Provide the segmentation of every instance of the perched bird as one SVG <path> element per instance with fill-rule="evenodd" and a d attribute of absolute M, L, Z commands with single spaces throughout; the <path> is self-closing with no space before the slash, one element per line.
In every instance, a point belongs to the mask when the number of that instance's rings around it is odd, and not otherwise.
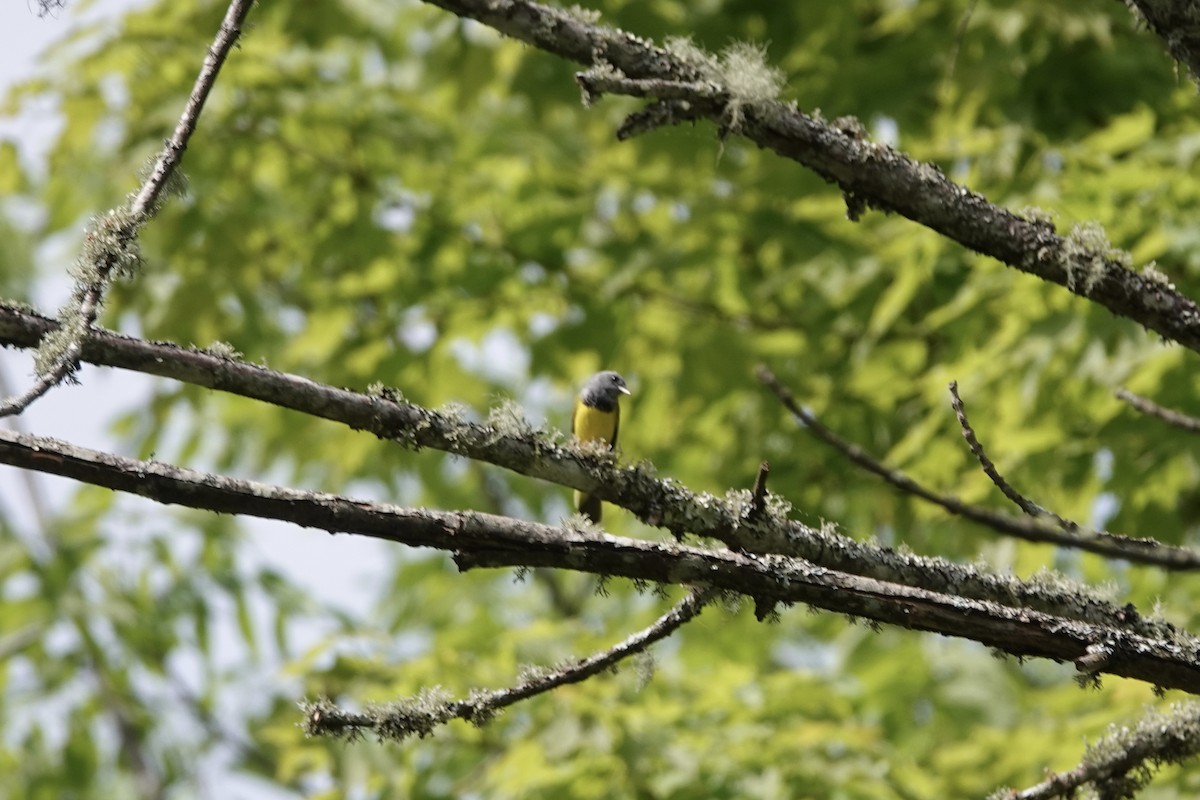
<path fill-rule="evenodd" d="M 616 446 L 619 427 L 620 410 L 618 401 L 621 394 L 631 394 L 623 378 L 615 371 L 601 371 L 592 376 L 584 385 L 575 402 L 572 420 L 572 432 L 578 441 L 600 440 L 607 443 L 610 449 Z M 597 524 L 601 518 L 601 503 L 598 498 L 576 491 L 573 495 L 576 509 Z"/>

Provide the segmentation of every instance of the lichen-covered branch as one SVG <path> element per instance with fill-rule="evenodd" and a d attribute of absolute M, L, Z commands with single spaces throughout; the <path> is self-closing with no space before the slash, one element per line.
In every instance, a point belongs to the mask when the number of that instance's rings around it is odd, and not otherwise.
<path fill-rule="evenodd" d="M 75 283 L 72 297 L 59 312 L 60 327 L 41 343 L 35 362 L 37 377 L 31 387 L 21 394 L 0 402 L 0 417 L 18 414 L 56 385 L 71 378 L 78 367 L 83 338 L 99 317 L 110 283 L 118 276 L 131 274 L 140 263 L 139 231 L 158 211 L 162 198 L 172 181 L 223 63 L 241 34 L 242 26 L 254 0 L 232 0 L 214 40 L 208 51 L 180 118 L 171 137 L 167 140 L 142 185 L 126 204 L 95 217 L 85 234 L 82 251 L 71 272 Z"/>
<path fill-rule="evenodd" d="M 882 623 L 974 640 L 1014 656 L 1069 661 L 1088 675 L 1107 673 L 1200 694 L 1200 641 L 1178 630 L 1160 638 L 1135 632 L 1139 618 L 1130 610 L 1128 625 L 1097 625 L 1020 606 L 1011 606 L 833 570 L 790 556 L 743 553 L 611 536 L 595 529 L 555 526 L 481 513 L 413 509 L 276 486 L 103 453 L 46 438 L 0 429 L 0 463 L 44 472 L 170 504 L 212 511 L 280 520 L 333 532 L 354 533 L 413 546 L 452 552 L 459 567 L 546 567 L 674 585 L 703 585 L 752 597 L 758 605 L 799 603 Z M 1080 594 L 1075 602 L 1085 606 L 1090 600 Z"/>
<path fill-rule="evenodd" d="M 330 735 L 354 738 L 369 730 L 381 739 L 399 741 L 414 735 L 421 737 L 431 734 L 436 727 L 455 719 L 482 725 L 513 704 L 543 694 L 561 686 L 581 682 L 612 668 L 621 661 L 644 651 L 652 644 L 665 638 L 699 614 L 715 593 L 708 589 L 693 589 L 683 600 L 649 626 L 610 648 L 587 658 L 547 669 L 529 669 L 521 681 L 513 687 L 496 690 L 477 690 L 466 699 L 454 700 L 437 691 L 427 691 L 415 697 L 370 708 L 360 713 L 348 712 L 327 700 L 304 705 L 306 732 L 310 735 Z"/>
<path fill-rule="evenodd" d="M 1128 7 L 1135 8 L 1150 29 L 1165 43 L 1172 58 L 1189 72 L 1194 82 L 1200 83 L 1200 18 L 1194 0 L 1121 0 Z"/>
<path fill-rule="evenodd" d="M 713 56 L 681 40 L 662 47 L 628 32 L 597 24 L 588 15 L 526 0 L 424 0 L 461 16 L 476 20 L 545 51 L 618 77 L 593 82 L 592 89 L 619 87 L 627 79 L 632 92 L 642 97 L 659 80 L 676 106 L 690 84 L 695 86 L 693 107 L 703 110 L 723 131 L 736 133 L 812 170 L 844 192 L 852 218 L 868 207 L 900 214 L 982 254 L 1063 287 L 1188 348 L 1200 352 L 1200 306 L 1152 273 L 1132 271 L 1129 255 L 1110 246 L 1099 226 L 1084 223 L 1063 236 L 1044 215 L 1025 215 L 1000 207 L 946 177 L 936 165 L 919 162 L 888 146 L 870 141 L 852 118 L 831 122 L 764 95 L 772 84 L 770 67 L 760 63 L 751 79 L 738 82 L 722 64 L 725 54 Z M 668 124 L 673 115 L 666 113 L 652 123 Z M 726 98 L 724 103 L 712 103 L 715 94 Z M 726 84 L 714 83 L 714 78 L 724 75 Z"/>
<path fill-rule="evenodd" d="M 988 800 L 1050 800 L 1057 797 L 1069 798 L 1078 796 L 1080 788 L 1091 786 L 1096 790 L 1096 796 L 1104 798 L 1128 798 L 1136 796 L 1148 783 L 1157 767 L 1170 763 L 1178 763 L 1194 758 L 1200 751 L 1200 706 L 1195 703 L 1179 703 L 1164 712 L 1152 710 L 1132 728 L 1112 726 L 1107 734 L 1094 745 L 1089 746 L 1079 766 L 1067 772 L 1052 774 L 1040 783 L 1022 790 L 1002 789 L 992 794 Z"/>
<path fill-rule="evenodd" d="M 786 517 L 787 504 L 771 492 L 756 506 L 751 490 L 730 491 L 724 498 L 692 491 L 675 481 L 657 478 L 651 465 L 616 466 L 608 454 L 556 443 L 512 414 L 494 414 L 492 426 L 471 423 L 454 414 L 427 409 L 405 401 L 393 390 L 364 395 L 211 353 L 93 330 L 85 341 L 82 357 L 93 363 L 126 368 L 236 394 L 341 423 L 413 449 L 429 448 L 500 466 L 525 475 L 594 494 L 681 538 L 688 533 L 721 541 L 740 552 L 795 556 L 829 569 L 1015 607 L 1024 607 L 1093 624 L 1117 626 L 1151 637 L 1173 637 L 1173 627 L 1164 621 L 1141 617 L 1133 608 L 1110 602 L 1100 595 L 1051 574 L 1030 583 L 984 572 L 937 557 L 928 557 L 856 541 L 827 525 L 817 529 Z M 0 304 L 0 343 L 31 348 L 55 322 L 19 308 Z"/>
<path fill-rule="evenodd" d="M 93 363 L 135 370 L 248 397 L 366 431 L 412 449 L 429 448 L 500 466 L 518 473 L 592 493 L 681 538 L 686 533 L 716 539 L 741 552 L 795 556 L 829 569 L 1015 607 L 1024 607 L 1093 624 L 1117 626 L 1151 637 L 1173 637 L 1169 623 L 1149 618 L 1057 576 L 1046 575 L 1031 583 L 984 572 L 954 562 L 859 542 L 826 525 L 817 529 L 787 518 L 788 505 L 769 491 L 757 505 L 750 489 L 731 491 L 722 498 L 692 491 L 675 481 L 657 478 L 649 465 L 616 466 L 609 455 L 556 443 L 512 413 L 494 415 L 494 425 L 481 425 L 407 402 L 391 389 L 365 395 L 239 361 L 227 356 L 93 330 L 85 341 L 82 357 Z M 0 343 L 32 348 L 55 322 L 17 307 L 0 304 Z"/>

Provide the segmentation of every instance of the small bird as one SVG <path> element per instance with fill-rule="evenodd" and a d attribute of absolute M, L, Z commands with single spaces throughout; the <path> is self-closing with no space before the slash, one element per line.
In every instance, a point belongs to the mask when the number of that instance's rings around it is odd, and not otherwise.
<path fill-rule="evenodd" d="M 623 378 L 615 371 L 601 371 L 592 376 L 584 385 L 575 402 L 572 420 L 572 432 L 578 441 L 602 440 L 607 443 L 610 449 L 616 446 L 619 427 L 620 415 L 619 398 L 621 394 L 631 394 Z M 601 503 L 598 498 L 576 491 L 573 495 L 576 509 L 597 524 L 601 518 Z"/>

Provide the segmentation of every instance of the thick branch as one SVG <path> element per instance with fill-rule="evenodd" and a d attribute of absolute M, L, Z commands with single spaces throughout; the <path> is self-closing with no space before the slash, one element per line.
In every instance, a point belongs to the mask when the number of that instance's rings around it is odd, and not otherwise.
<path fill-rule="evenodd" d="M 1048 221 L 1022 217 L 949 180 L 936 165 L 919 162 L 889 147 L 867 140 L 855 126 L 832 124 L 777 101 L 739 106 L 736 133 L 797 162 L 839 187 L 856 206 L 864 204 L 905 216 L 977 252 L 1061 286 L 1190 349 L 1200 352 L 1200 306 L 1168 285 L 1144 277 L 1124 267 L 1121 256 L 1095 236 L 1079 230 L 1064 238 Z M 425 0 L 459 15 L 480 21 L 502 33 L 569 60 L 589 66 L 609 65 L 643 92 L 651 81 L 663 81 L 677 97 L 681 84 L 697 84 L 695 100 L 719 126 L 728 127 L 729 106 L 713 105 L 708 80 L 694 63 L 627 32 L 591 23 L 581 15 L 527 0 Z"/>
<path fill-rule="evenodd" d="M 1173 636 L 1169 623 L 1142 618 L 1129 606 L 1122 607 L 1064 586 L 1064 582 L 1029 584 L 948 561 L 861 543 L 827 528 L 818 529 L 784 518 L 777 498 L 768 493 L 767 513 L 755 514 L 751 492 L 731 492 L 725 499 L 694 493 L 675 481 L 658 479 L 647 468 L 617 468 L 602 457 L 553 444 L 531 432 L 516 434 L 461 421 L 391 397 L 364 395 L 212 354 L 93 330 L 85 342 L 84 358 L 94 363 L 122 367 L 234 393 L 365 430 L 413 449 L 426 447 L 501 466 L 519 473 L 589 492 L 637 514 L 643 521 L 682 536 L 685 532 L 717 539 L 742 552 L 793 555 L 827 568 L 1016 607 L 1026 607 L 1095 624 L 1126 627 L 1155 638 Z M 31 347 L 55 323 L 37 315 L 0 304 L 0 343 Z"/>
<path fill-rule="evenodd" d="M 1187 69 L 1194 82 L 1200 83 L 1200 20 L 1194 0 L 1121 0 L 1126 5 L 1131 5 L 1136 8 L 1150 29 L 1165 43 L 1172 58 Z"/>
<path fill-rule="evenodd" d="M 356 533 L 399 543 L 453 552 L 460 567 L 548 567 L 669 584 L 707 585 L 771 602 L 798 603 L 880 622 L 974 640 L 1009 654 L 1088 664 L 1088 672 L 1104 672 L 1200 694 L 1200 649 L 1194 639 L 1180 633 L 1170 639 L 1141 636 L 1126 628 L 1096 625 L 1024 608 L 952 595 L 824 568 L 793 557 L 748 554 L 617 537 L 593 530 L 558 527 L 481 513 L 414 510 L 198 472 L 160 463 L 128 459 L 0 428 L 0 463 L 41 471 L 148 498 L 161 503 L 287 521 L 332 532 Z"/>

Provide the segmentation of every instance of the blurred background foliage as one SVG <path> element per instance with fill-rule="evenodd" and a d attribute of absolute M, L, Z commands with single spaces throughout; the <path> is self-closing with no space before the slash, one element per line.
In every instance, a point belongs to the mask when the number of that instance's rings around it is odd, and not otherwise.
<path fill-rule="evenodd" d="M 698 124 L 618 143 L 612 132 L 635 104 L 616 98 L 583 108 L 570 65 L 420 2 L 347 1 L 260 5 L 220 78 L 184 162 L 189 188 L 145 232 L 146 271 L 116 288 L 103 321 L 119 330 L 190 345 L 228 342 L 249 360 L 360 391 L 380 380 L 422 405 L 463 404 L 480 417 L 504 395 L 517 398 L 533 421 L 564 429 L 574 388 L 596 368 L 619 369 L 635 389 L 621 426 L 622 451 L 701 491 L 749 487 L 761 460 L 804 522 L 834 521 L 849 535 L 1029 575 L 1047 566 L 1111 588 L 1114 597 L 1196 630 L 1197 589 L 1188 577 L 1007 540 L 900 496 L 805 436 L 752 376 L 764 361 L 830 426 L 912 476 L 973 502 L 1003 505 L 962 444 L 945 389 L 955 379 L 999 468 L 1046 507 L 1114 531 L 1197 545 L 1196 448 L 1112 399 L 1118 385 L 1194 410 L 1194 355 L 1164 345 L 1132 323 L 882 212 L 849 223 L 839 193 L 796 165 Z M 1084 745 L 1156 701 L 1149 686 L 1110 678 L 1099 691 L 1079 690 L 1068 667 L 997 660 L 977 645 L 791 610 L 761 625 L 748 608 L 712 609 L 657 650 L 650 681 L 644 664 L 523 704 L 481 731 L 460 723 L 403 746 L 304 740 L 295 701 L 321 694 L 351 705 L 397 698 L 437 684 L 454 693 L 512 683 L 524 663 L 548 664 L 609 645 L 650 621 L 673 600 L 574 575 L 457 574 L 446 557 L 395 550 L 365 616 L 325 608 L 253 546 L 256 523 L 133 504 L 87 488 L 50 519 L 40 548 L 8 531 L 1 542 L 3 772 L 19 776 L 15 797 L 111 796 L 114 790 L 184 798 L 231 781 L 268 797 L 767 797 L 906 798 L 981 795 L 1002 784 L 1026 785 L 1077 762 Z M 1094 220 L 1141 265 L 1153 260 L 1187 295 L 1200 296 L 1193 171 L 1200 146 L 1196 91 L 1120 3 L 872 0 L 802 4 L 749 0 L 603 2 L 603 21 L 654 39 L 686 35 L 714 52 L 737 39 L 763 43 L 802 110 L 859 117 L 871 132 L 1009 208 L 1042 207 L 1062 230 Z M 41 229 L 0 239 L 0 284 L 9 298 L 29 295 L 34 247 L 118 203 L 173 127 L 225 5 L 154 1 L 109 28 L 69 29 L 42 73 L 6 99 L 9 114 L 53 97 L 64 118 L 43 178 L 23 176 L 13 147 L 0 148 L 0 187 L 47 209 Z M 322 421 L 166 382 L 113 428 L 129 452 L 259 478 L 443 508 L 484 510 L 555 522 L 567 515 L 567 491 L 432 452 L 413 453 Z M 1167 771 L 1147 797 L 1194 796 L 1200 770 Z M 619 535 L 661 535 L 614 510 L 605 525 Z M 200 662 L 192 691 L 171 677 L 173 660 Z M 132 546 L 113 535 L 134 517 L 153 533 Z M 296 647 L 295 632 L 321 631 L 314 646 Z"/>

